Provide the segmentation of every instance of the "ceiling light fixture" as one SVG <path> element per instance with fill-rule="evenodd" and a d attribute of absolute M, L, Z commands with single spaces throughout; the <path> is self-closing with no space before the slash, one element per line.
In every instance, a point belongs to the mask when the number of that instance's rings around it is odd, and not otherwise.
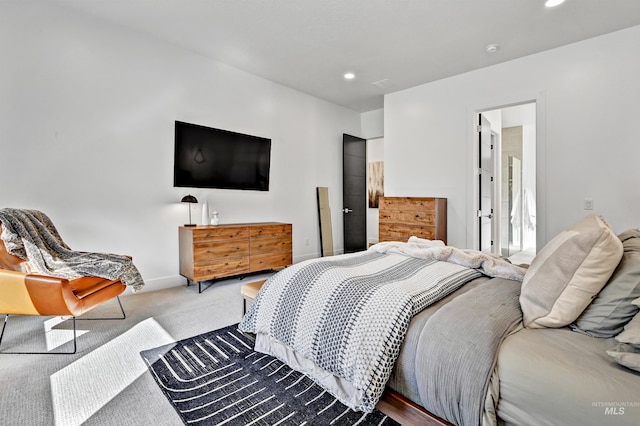
<path fill-rule="evenodd" d="M 547 0 L 545 4 L 545 6 L 549 8 L 558 6 L 559 5 L 563 3 L 564 3 L 565 0 Z"/>
<path fill-rule="evenodd" d="M 355 78 L 355 74 L 351 72 L 348 72 L 344 74 L 344 78 L 348 80 L 354 79 Z"/>
<path fill-rule="evenodd" d="M 490 53 L 494 53 L 498 51 L 499 47 L 499 45 L 495 44 L 490 44 L 486 46 L 486 52 Z"/>

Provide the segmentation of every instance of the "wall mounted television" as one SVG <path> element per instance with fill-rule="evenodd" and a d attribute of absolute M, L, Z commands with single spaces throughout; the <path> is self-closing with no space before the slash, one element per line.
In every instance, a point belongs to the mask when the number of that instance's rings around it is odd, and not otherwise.
<path fill-rule="evenodd" d="M 248 135 L 184 122 L 176 121 L 175 126 L 174 187 L 212 188 L 269 191 L 270 154 L 271 139 Z"/>

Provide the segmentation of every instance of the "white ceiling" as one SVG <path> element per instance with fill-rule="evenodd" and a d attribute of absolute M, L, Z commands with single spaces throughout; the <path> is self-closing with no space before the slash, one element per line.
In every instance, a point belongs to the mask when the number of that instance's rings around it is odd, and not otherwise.
<path fill-rule="evenodd" d="M 384 94 L 524 56 L 621 29 L 640 24 L 640 0 L 571 0 L 553 9 L 544 8 L 544 0 L 52 0 L 61 5 L 174 44 L 251 73 L 360 112 L 382 108 Z M 495 54 L 485 52 L 485 46 L 494 43 L 501 47 Z M 342 76 L 347 71 L 355 72 L 356 79 L 347 82 Z M 381 88 L 371 84 L 386 79 L 387 87 Z"/>

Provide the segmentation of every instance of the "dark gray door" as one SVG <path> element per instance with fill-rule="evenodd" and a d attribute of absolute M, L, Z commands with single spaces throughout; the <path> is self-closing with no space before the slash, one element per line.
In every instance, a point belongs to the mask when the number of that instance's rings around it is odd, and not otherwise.
<path fill-rule="evenodd" d="M 366 170 L 367 166 L 366 157 L 366 140 L 351 135 L 343 134 L 343 205 L 344 253 L 350 253 L 365 250 L 367 245 L 366 226 Z"/>

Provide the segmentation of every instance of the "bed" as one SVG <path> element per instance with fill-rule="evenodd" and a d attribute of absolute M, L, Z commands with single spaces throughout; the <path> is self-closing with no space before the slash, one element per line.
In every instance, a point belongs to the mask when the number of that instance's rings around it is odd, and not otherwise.
<path fill-rule="evenodd" d="M 256 349 L 273 355 L 311 376 L 348 405 L 366 411 L 376 407 L 404 425 L 483 424 L 640 424 L 640 337 L 640 231 L 632 230 L 617 236 L 600 216 L 591 215 L 551 240 L 527 269 L 472 251 L 451 248 L 430 238 L 446 238 L 446 199 L 386 197 L 381 200 L 380 226 L 394 230 L 388 241 L 383 241 L 364 252 L 302 262 L 282 271 L 268 280 L 239 327 L 256 334 Z M 403 288 L 400 296 L 385 289 L 389 276 Z M 355 300 L 353 306 L 340 306 L 348 298 Z M 368 303 L 378 298 L 381 302 L 372 309 Z M 323 287 L 331 288 L 325 296 L 319 296 Z"/>

